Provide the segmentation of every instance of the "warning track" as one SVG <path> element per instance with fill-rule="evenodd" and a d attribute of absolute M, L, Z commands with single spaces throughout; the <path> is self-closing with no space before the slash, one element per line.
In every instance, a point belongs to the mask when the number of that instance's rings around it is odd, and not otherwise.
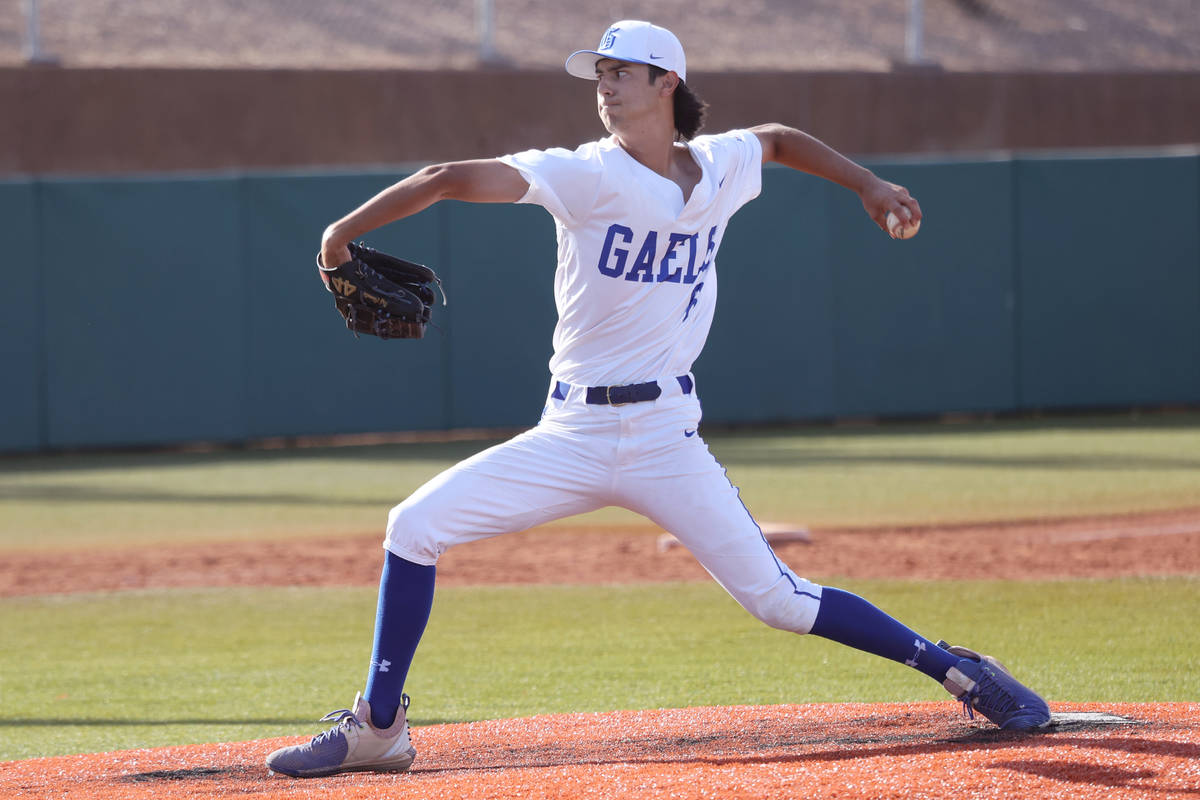
<path fill-rule="evenodd" d="M 299 738 L 0 762 L 0 797 L 138 798 L 256 797 L 423 798 L 749 798 L 803 796 L 807 798 L 941 798 L 948 797 L 1197 798 L 1200 788 L 1200 704 L 1051 704 L 1056 715 L 1099 711 L 1129 719 L 1129 723 L 1068 722 L 1038 734 L 1007 733 L 958 715 L 955 703 L 834 704 L 704 708 L 555 715 L 413 728 L 418 759 L 407 775 L 352 774 L 303 781 L 269 774 L 262 763 L 268 751 Z"/>

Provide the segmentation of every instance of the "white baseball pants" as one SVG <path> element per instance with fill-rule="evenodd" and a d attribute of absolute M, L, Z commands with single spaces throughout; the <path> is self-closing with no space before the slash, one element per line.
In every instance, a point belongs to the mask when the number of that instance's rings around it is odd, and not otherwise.
<path fill-rule="evenodd" d="M 435 477 L 390 512 L 384 547 L 400 558 L 430 566 L 451 546 L 528 528 L 611 505 L 632 509 L 674 535 L 737 602 L 768 626 L 804 634 L 814 625 L 822 587 L 799 577 L 778 559 L 697 430 L 701 415 L 700 402 L 673 377 L 658 382 L 664 392 L 655 400 L 620 406 L 585 404 L 585 387 L 570 387 L 563 400 L 556 397 L 554 381 L 543 417 L 535 428 L 471 457 Z"/>

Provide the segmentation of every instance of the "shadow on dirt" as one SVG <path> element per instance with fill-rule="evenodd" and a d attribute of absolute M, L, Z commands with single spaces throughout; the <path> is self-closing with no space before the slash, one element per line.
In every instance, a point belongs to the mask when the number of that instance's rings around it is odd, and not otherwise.
<path fill-rule="evenodd" d="M 708 765 L 773 764 L 816 762 L 833 762 L 880 757 L 905 757 L 985 750 L 1025 749 L 1034 744 L 1050 753 L 1088 748 L 1101 748 L 1143 756 L 1150 754 L 1200 760 L 1200 744 L 1157 741 L 1139 737 L 1104 738 L 1056 733 L 1052 730 L 1042 733 L 991 731 L 973 731 L 965 735 L 930 740 L 928 732 L 869 736 L 786 737 L 750 735 L 730 738 L 728 734 L 700 737 L 656 737 L 622 740 L 618 757 L 597 758 L 590 748 L 556 747 L 528 748 L 493 748 L 490 755 L 473 753 L 472 764 L 442 767 L 414 765 L 413 773 L 466 772 L 504 768 L 545 768 L 575 765 L 660 764 L 702 763 Z M 1074 762 L 1074 780 L 1118 786 L 1124 783 L 1107 784 L 1105 780 L 1127 781 L 1143 776 L 1137 772 L 1105 770 Z M 1073 762 L 1046 760 L 1000 762 L 996 766 L 1030 772 L 1056 769 L 1055 765 Z"/>
<path fill-rule="evenodd" d="M 122 782 L 133 783 L 142 783 L 164 781 L 217 780 L 228 779 L 244 779 L 249 777 L 249 771 L 245 768 L 188 768 L 190 769 L 157 770 L 121 776 L 118 780 Z"/>

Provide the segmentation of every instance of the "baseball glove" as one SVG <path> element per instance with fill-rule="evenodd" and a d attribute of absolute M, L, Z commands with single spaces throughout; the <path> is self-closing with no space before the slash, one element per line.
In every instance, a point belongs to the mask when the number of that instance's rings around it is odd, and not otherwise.
<path fill-rule="evenodd" d="M 335 297 L 336 309 L 346 321 L 346 327 L 356 334 L 365 333 L 384 339 L 415 339 L 423 337 L 435 303 L 434 283 L 441 292 L 441 281 L 431 268 L 392 256 L 361 244 L 350 243 L 348 247 L 351 255 L 351 260 L 332 269 L 322 265 L 318 254 L 317 265 L 328 277 L 327 288 Z M 447 302 L 442 291 L 443 306 Z"/>

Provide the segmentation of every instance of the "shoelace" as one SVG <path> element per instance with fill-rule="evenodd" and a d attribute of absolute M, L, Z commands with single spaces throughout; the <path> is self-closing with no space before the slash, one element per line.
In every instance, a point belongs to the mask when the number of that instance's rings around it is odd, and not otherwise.
<path fill-rule="evenodd" d="M 311 746 L 316 746 L 327 741 L 344 728 L 348 729 L 352 725 L 362 728 L 366 727 L 365 723 L 359 720 L 350 709 L 341 709 L 329 713 L 321 718 L 319 722 L 333 722 L 334 724 L 331 728 L 314 737 L 311 742 Z M 401 694 L 401 707 L 406 716 L 406 731 L 412 731 L 407 719 L 407 713 L 411 700 L 407 694 Z"/>
<path fill-rule="evenodd" d="M 333 736 L 344 728 L 348 729 L 351 725 L 363 728 L 365 724 L 358 720 L 350 709 L 341 709 L 327 714 L 321 718 L 319 722 L 333 722 L 334 724 L 331 728 L 313 738 L 311 745 L 316 746 L 332 739 Z"/>
<path fill-rule="evenodd" d="M 989 665 L 984 663 L 974 687 L 960 698 L 968 717 L 974 721 L 973 703 L 981 694 L 985 694 L 992 701 L 984 712 L 986 716 L 990 711 L 999 714 L 1005 714 L 1017 708 L 1016 699 L 993 678 Z M 984 692 L 985 686 L 988 691 Z M 998 705 L 996 701 L 1001 701 Z"/>

